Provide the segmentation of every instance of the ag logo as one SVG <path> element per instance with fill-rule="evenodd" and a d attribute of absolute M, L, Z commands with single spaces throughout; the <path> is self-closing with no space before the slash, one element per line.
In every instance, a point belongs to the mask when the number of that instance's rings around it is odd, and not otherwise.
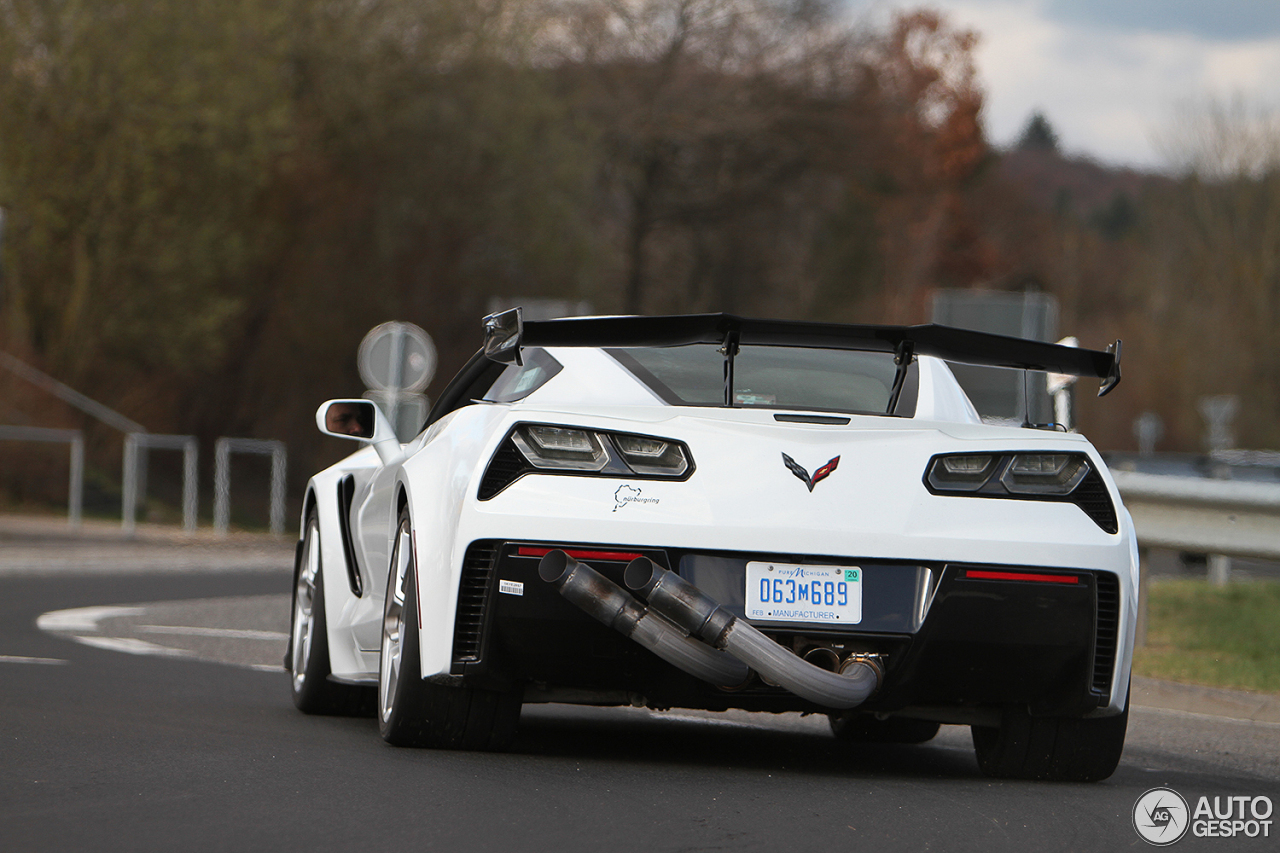
<path fill-rule="evenodd" d="M 1149 790 L 1140 796 L 1134 805 L 1132 817 L 1134 828 L 1142 839 L 1156 846 L 1168 846 L 1180 840 L 1186 833 L 1190 823 L 1190 816 L 1186 801 L 1175 791 L 1169 788 L 1159 787 Z"/>

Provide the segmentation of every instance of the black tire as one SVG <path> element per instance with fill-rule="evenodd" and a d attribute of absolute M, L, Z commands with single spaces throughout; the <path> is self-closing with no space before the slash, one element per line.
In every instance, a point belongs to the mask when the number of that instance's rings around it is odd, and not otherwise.
<path fill-rule="evenodd" d="M 900 717 L 893 717 L 881 720 L 870 714 L 852 711 L 838 714 L 831 714 L 829 718 L 833 734 L 840 740 L 861 743 L 919 744 L 927 742 L 937 735 L 941 724 L 932 721 Z"/>
<path fill-rule="evenodd" d="M 289 646 L 286 665 L 291 674 L 291 692 L 295 706 L 304 713 L 349 716 L 370 716 L 374 711 L 375 693 L 372 688 L 338 683 L 330 680 L 330 663 L 327 641 L 327 625 L 324 603 L 324 576 L 319 545 L 320 541 L 318 522 L 314 508 L 309 514 L 295 569 Z"/>
<path fill-rule="evenodd" d="M 1032 717 L 1023 709 L 1010 709 L 1005 712 L 999 728 L 972 726 L 972 737 L 979 766 L 984 775 L 997 778 L 1084 782 L 1100 781 L 1112 775 L 1119 763 L 1127 730 L 1128 702 L 1120 715 L 1097 718 L 1070 718 Z"/>
<path fill-rule="evenodd" d="M 421 670 L 418 628 L 416 560 L 409 544 L 412 529 L 407 511 L 402 511 L 392 554 L 385 605 L 377 710 L 380 732 L 385 741 L 396 746 L 499 751 L 508 748 L 515 734 L 521 708 L 521 694 L 433 683 L 417 677 Z"/>

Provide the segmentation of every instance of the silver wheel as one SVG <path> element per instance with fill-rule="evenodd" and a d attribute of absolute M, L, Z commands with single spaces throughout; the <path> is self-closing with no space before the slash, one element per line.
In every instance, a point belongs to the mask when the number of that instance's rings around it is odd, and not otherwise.
<path fill-rule="evenodd" d="M 405 600 L 406 580 L 413 557 L 409 520 L 403 519 L 398 530 L 392 556 L 391 571 L 385 603 L 381 647 L 379 686 L 379 712 L 382 723 L 389 721 L 392 713 L 404 654 L 405 626 Z"/>
<path fill-rule="evenodd" d="M 519 690 L 497 691 L 434 683 L 421 678 L 422 661 L 419 642 L 418 574 L 413 545 L 413 529 L 407 507 L 401 511 L 392 550 L 385 597 L 377 703 L 380 735 L 389 743 L 399 746 L 463 749 L 501 749 L 513 738 L 523 696 Z"/>
<path fill-rule="evenodd" d="M 321 542 L 321 530 L 316 509 L 308 512 L 294 570 L 295 578 L 289 642 L 286 652 L 286 662 L 291 672 L 290 686 L 293 702 L 298 709 L 309 714 L 371 715 L 376 692 L 369 687 L 338 683 L 330 680 L 330 665 L 325 607 L 326 594 Z"/>
<path fill-rule="evenodd" d="M 302 558 L 295 589 L 291 644 L 292 655 L 291 666 L 294 693 L 300 692 L 304 685 L 312 650 L 312 642 L 315 630 L 316 581 L 319 570 L 318 524 L 313 517 L 310 521 L 304 541 Z"/>

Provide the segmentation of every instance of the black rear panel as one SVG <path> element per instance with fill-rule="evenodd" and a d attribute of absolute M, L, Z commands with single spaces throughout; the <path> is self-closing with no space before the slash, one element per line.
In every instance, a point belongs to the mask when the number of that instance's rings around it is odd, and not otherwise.
<path fill-rule="evenodd" d="M 1023 706 L 1038 714 L 1078 715 L 1107 703 L 1115 660 L 1119 588 L 1115 575 L 1082 570 L 956 565 L 931 567 L 932 599 L 914 600 L 905 584 L 925 568 L 861 560 L 867 579 L 863 623 L 855 628 L 758 623 L 756 627 L 799 654 L 816 646 L 884 654 L 886 684 L 865 705 L 866 710 L 891 712 L 909 707 L 988 708 Z M 757 682 L 740 691 L 727 693 L 681 673 L 632 641 L 586 615 L 536 575 L 541 556 L 554 547 L 569 551 L 621 587 L 623 567 L 638 554 L 685 575 L 702 574 L 697 552 L 622 545 L 482 541 L 468 549 L 460 598 L 452 669 L 479 687 L 486 683 L 621 692 L 644 695 L 653 707 L 816 711 L 821 709 L 780 689 Z M 724 566 L 744 565 L 748 559 L 779 559 L 779 554 L 705 554 Z M 725 583 L 699 577 L 727 608 L 736 609 Z M 919 606 L 925 609 L 923 623 L 888 618 L 891 613 Z M 781 555 L 794 562 L 837 560 L 828 556 Z"/>
<path fill-rule="evenodd" d="M 1115 509 L 1101 477 L 1096 470 L 1091 469 L 1089 473 L 1070 496 L 1072 502 L 1081 508 L 1101 529 L 1110 534 L 1118 533 L 1118 523 Z"/>
<path fill-rule="evenodd" d="M 1095 649 L 1093 665 L 1092 686 L 1093 692 L 1103 697 L 1109 697 L 1112 688 L 1113 674 L 1117 650 L 1119 617 L 1119 580 L 1114 574 L 1098 573 L 1096 577 L 1097 592 Z"/>
<path fill-rule="evenodd" d="M 526 461 L 515 445 L 509 435 L 499 447 L 491 460 L 480 485 L 477 496 L 479 500 L 484 501 L 492 498 L 532 468 Z"/>
<path fill-rule="evenodd" d="M 923 625 L 900 669 L 892 669 L 881 694 L 877 698 L 891 705 L 1022 706 L 1037 714 L 1075 715 L 1099 706 L 1089 687 L 1095 634 L 1094 573 L 999 566 L 948 565 Z M 1067 583 L 1039 582 L 1049 576 L 1074 579 Z M 1027 580 L 1017 579 L 1019 571 L 1026 572 Z"/>
<path fill-rule="evenodd" d="M 465 672 L 467 664 L 477 663 L 482 659 L 486 624 L 498 544 L 490 539 L 472 542 L 466 553 L 460 582 L 455 623 L 452 673 L 459 674 Z"/>

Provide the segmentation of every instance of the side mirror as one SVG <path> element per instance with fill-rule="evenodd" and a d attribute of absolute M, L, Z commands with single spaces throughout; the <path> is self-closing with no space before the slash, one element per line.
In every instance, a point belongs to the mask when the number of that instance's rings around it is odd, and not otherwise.
<path fill-rule="evenodd" d="M 319 407 L 316 413 L 316 425 L 321 432 L 330 436 L 371 442 L 384 464 L 399 460 L 403 453 L 402 447 L 391 424 L 373 402 L 363 399 L 340 399 L 327 401 Z"/>
<path fill-rule="evenodd" d="M 484 333 L 483 351 L 486 357 L 500 363 L 513 363 L 523 366 L 520 349 L 523 332 L 522 310 L 519 307 L 487 316 L 483 319 Z"/>

